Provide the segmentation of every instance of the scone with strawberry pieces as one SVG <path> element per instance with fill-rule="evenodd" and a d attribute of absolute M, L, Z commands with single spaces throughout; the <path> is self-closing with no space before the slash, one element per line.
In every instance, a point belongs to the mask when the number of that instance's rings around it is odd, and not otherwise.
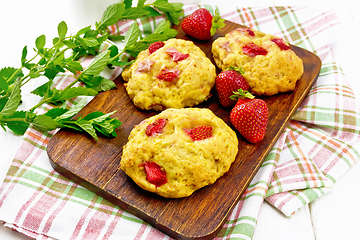
<path fill-rule="evenodd" d="M 216 64 L 222 71 L 232 66 L 241 67 L 244 71 L 243 75 L 250 85 L 250 91 L 256 95 L 266 95 L 270 96 L 282 92 L 288 92 L 294 90 L 297 82 L 301 77 L 304 71 L 303 62 L 283 39 L 249 28 L 239 28 L 214 41 L 212 45 L 212 52 Z"/>
<path fill-rule="evenodd" d="M 235 132 L 221 119 L 216 116 L 211 110 L 204 108 L 185 108 L 181 109 L 167 109 L 160 113 L 143 121 L 134 127 L 130 134 L 127 144 L 123 148 L 122 158 L 120 163 L 120 167 L 137 185 L 146 190 L 168 198 L 178 198 L 190 196 L 195 191 L 205 186 L 213 183 L 227 172 L 235 159 L 238 151 L 238 140 Z"/>
<path fill-rule="evenodd" d="M 148 110 L 152 109 L 157 111 L 161 111 L 167 108 L 176 108 L 191 107 L 197 105 L 206 100 L 210 97 L 210 92 L 215 83 L 216 73 L 215 67 L 205 54 L 199 47 L 195 46 L 193 42 L 180 39 L 170 39 L 163 42 L 157 42 L 150 45 L 148 49 L 139 53 L 135 62 L 123 71 L 122 76 L 125 82 L 126 90 L 134 105 L 141 109 Z"/>

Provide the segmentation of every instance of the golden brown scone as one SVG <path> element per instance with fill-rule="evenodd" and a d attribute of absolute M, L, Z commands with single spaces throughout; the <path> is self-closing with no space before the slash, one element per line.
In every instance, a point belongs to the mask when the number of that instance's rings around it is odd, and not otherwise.
<path fill-rule="evenodd" d="M 203 108 L 184 108 L 182 109 L 167 109 L 160 113 L 143 121 L 131 131 L 128 142 L 123 149 L 123 153 L 120 165 L 122 170 L 138 185 L 142 188 L 168 198 L 177 198 L 186 197 L 192 194 L 196 190 L 213 183 L 221 176 L 228 171 L 238 152 L 238 140 L 235 132 L 221 119 L 214 115 L 211 110 Z"/>
<path fill-rule="evenodd" d="M 215 62 L 220 69 L 224 70 L 231 66 L 243 67 L 244 72 L 244 76 L 247 80 L 250 86 L 250 91 L 256 95 L 273 95 L 282 92 L 286 92 L 294 90 L 297 82 L 301 77 L 304 70 L 302 61 L 289 47 L 289 45 L 282 40 L 272 35 L 263 33 L 253 29 L 243 28 L 239 28 L 214 41 L 212 47 L 212 51 Z M 257 51 L 263 55 L 251 55 Z"/>
<path fill-rule="evenodd" d="M 122 74 L 125 84 L 126 90 L 133 102 L 138 108 L 147 110 L 152 109 L 159 111 L 169 108 L 181 108 L 194 106 L 206 100 L 210 97 L 210 91 L 214 85 L 216 76 L 216 72 L 215 67 L 202 50 L 193 44 L 193 42 L 179 39 L 170 39 L 164 42 L 165 45 L 151 54 L 148 49 L 140 52 L 136 60 L 130 67 L 125 69 Z M 173 79 L 169 79 L 163 76 L 167 75 L 177 76 Z"/>

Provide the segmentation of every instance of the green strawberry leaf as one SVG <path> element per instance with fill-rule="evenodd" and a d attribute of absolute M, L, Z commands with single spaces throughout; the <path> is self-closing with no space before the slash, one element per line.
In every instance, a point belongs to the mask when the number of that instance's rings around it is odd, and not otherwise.
<path fill-rule="evenodd" d="M 242 68 L 243 67 L 230 66 L 230 67 L 225 70 L 233 70 L 238 72 L 243 75 L 245 72 Z"/>
<path fill-rule="evenodd" d="M 211 36 L 213 36 L 216 32 L 217 29 L 220 29 L 224 27 L 225 25 L 225 19 L 222 19 L 219 13 L 218 9 L 215 10 L 215 15 L 213 17 L 212 22 L 212 26 L 210 30 Z"/>
<path fill-rule="evenodd" d="M 232 92 L 235 94 L 231 96 L 230 95 L 230 99 L 234 100 L 238 100 L 240 98 L 244 99 L 246 98 L 253 99 L 256 97 L 248 91 L 244 91 L 244 90 L 240 88 L 237 92 Z"/>

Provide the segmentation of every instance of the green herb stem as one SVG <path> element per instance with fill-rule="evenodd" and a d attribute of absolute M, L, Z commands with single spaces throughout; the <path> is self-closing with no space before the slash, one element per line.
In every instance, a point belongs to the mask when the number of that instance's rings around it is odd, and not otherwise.
<path fill-rule="evenodd" d="M 1 119 L 0 122 L 24 122 L 28 123 L 26 120 L 26 118 L 7 118 L 5 119 Z"/>
<path fill-rule="evenodd" d="M 43 98 L 42 100 L 30 109 L 29 108 L 29 112 L 32 112 L 37 108 L 46 103 L 51 101 L 51 98 Z"/>

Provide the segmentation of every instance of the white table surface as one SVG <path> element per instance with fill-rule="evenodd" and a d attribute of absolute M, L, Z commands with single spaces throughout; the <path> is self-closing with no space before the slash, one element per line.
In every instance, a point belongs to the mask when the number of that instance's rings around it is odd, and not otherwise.
<path fill-rule="evenodd" d="M 336 183 L 332 191 L 299 210 L 293 217 L 287 218 L 274 208 L 265 202 L 262 207 L 253 240 L 270 240 L 274 239 L 281 240 L 337 240 L 341 239 L 348 240 L 360 239 L 360 163 L 356 163 L 340 181 Z M 112 0 L 63 0 L 59 1 L 51 0 L 15 0 L 7 1 L 1 0 L 0 5 L 0 68 L 9 66 L 14 67 L 19 67 L 22 48 L 27 44 L 29 52 L 34 46 L 35 39 L 42 34 L 49 36 L 48 41 L 57 35 L 57 24 L 63 20 L 68 24 L 69 32 L 74 33 L 83 27 L 91 25 L 100 20 L 102 14 L 108 5 L 120 1 Z M 336 11 L 343 24 L 343 30 L 339 32 L 341 36 L 337 42 L 337 61 L 344 71 L 359 100 L 360 98 L 360 81 L 359 77 L 360 51 L 357 42 L 360 37 L 359 27 L 360 23 L 360 7 L 354 0 L 271 0 L 254 0 L 250 1 L 238 0 L 221 0 L 237 6 L 272 6 L 316 5 L 330 6 Z M 13 135 L 10 131 L 6 132 L 0 129 L 0 182 L 2 182 L 13 158 L 21 142 L 21 137 Z M 5 228 L 0 224 L 0 239 L 6 240 L 31 239 L 23 235 Z M 178 0 L 174 2 L 206 4 L 216 4 L 216 0 Z M 26 93 L 22 96 L 27 99 L 33 97 Z M 34 88 L 30 85 L 29 90 Z"/>

